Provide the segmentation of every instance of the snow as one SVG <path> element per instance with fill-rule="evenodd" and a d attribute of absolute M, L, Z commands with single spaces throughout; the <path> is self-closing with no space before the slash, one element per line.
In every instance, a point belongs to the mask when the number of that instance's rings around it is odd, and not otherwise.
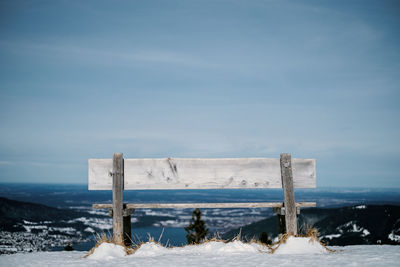
<path fill-rule="evenodd" d="M 367 229 L 365 229 L 361 232 L 363 233 L 362 236 L 366 236 L 371 234 L 370 233 Z"/>
<path fill-rule="evenodd" d="M 237 241 L 226 244 L 222 242 L 208 242 L 201 245 L 170 248 L 163 247 L 153 242 L 144 243 L 133 255 L 126 255 L 123 247 L 107 243 L 99 246 L 91 256 L 84 258 L 87 252 L 49 252 L 23 253 L 0 256 L 0 266 L 75 266 L 149 266 L 153 267 L 162 266 L 205 266 L 209 267 L 232 266 L 319 266 L 397 266 L 400 253 L 400 246 L 378 245 L 366 245 L 339 247 L 329 247 L 337 252 L 310 254 L 306 253 L 306 247 L 314 252 L 319 250 L 317 246 L 308 243 L 308 240 L 297 239 L 287 239 L 286 244 L 277 249 L 276 253 L 270 254 L 265 246 L 253 243 L 247 244 Z M 290 252 L 289 254 L 279 254 L 278 250 Z"/>
<path fill-rule="evenodd" d="M 5 245 L 0 245 L 0 249 L 3 251 L 6 251 L 14 253 L 18 252 L 18 249 L 14 247 L 12 247 Z"/>
<path fill-rule="evenodd" d="M 154 223 L 153 226 L 160 227 L 160 226 L 165 227 L 178 227 L 178 228 L 187 226 L 187 221 L 169 220 L 165 220 L 167 221 L 161 221 L 158 223 Z"/>
<path fill-rule="evenodd" d="M 92 254 L 87 257 L 87 259 L 96 260 L 111 260 L 115 258 L 118 258 L 126 256 L 125 248 L 119 245 L 118 245 L 111 243 L 104 242 L 96 248 Z"/>
<path fill-rule="evenodd" d="M 319 241 L 315 240 L 305 237 L 296 237 L 290 236 L 286 241 L 286 242 L 279 245 L 274 253 L 275 254 L 320 254 L 329 253 L 327 250 Z"/>
<path fill-rule="evenodd" d="M 338 238 L 342 235 L 340 234 L 330 234 L 332 235 L 326 235 L 321 237 L 324 238 L 331 239 L 334 238 Z"/>
<path fill-rule="evenodd" d="M 39 230 L 47 229 L 47 226 L 45 225 L 30 225 L 32 226 L 23 225 L 23 227 L 26 231 L 27 232 L 31 232 L 32 229 L 41 229 Z"/>
<path fill-rule="evenodd" d="M 197 249 L 199 253 L 200 253 L 204 251 L 209 251 L 209 252 L 214 254 L 229 253 L 254 253 L 259 254 L 260 252 L 269 253 L 270 251 L 268 247 L 255 243 L 253 243 L 247 244 L 240 241 L 234 241 L 232 242 L 227 243 L 219 242 L 208 242 L 198 246 L 193 246 L 196 251 Z"/>
<path fill-rule="evenodd" d="M 36 222 L 32 222 L 25 220 L 23 220 L 23 223 L 26 224 L 38 224 Z"/>
<path fill-rule="evenodd" d="M 358 206 L 353 207 L 356 209 L 366 209 L 366 205 L 360 205 Z"/>
<path fill-rule="evenodd" d="M 82 217 L 67 221 L 67 223 L 72 223 L 81 222 L 85 225 L 90 227 L 97 228 L 103 230 L 108 230 L 112 229 L 112 219 L 110 218 L 91 218 Z"/>
<path fill-rule="evenodd" d="M 86 232 L 95 233 L 96 232 L 93 228 L 89 227 L 88 227 L 83 230 Z"/>
<path fill-rule="evenodd" d="M 245 253 L 250 254 L 271 253 L 270 249 L 266 246 L 254 243 L 248 244 L 238 241 L 226 243 L 218 241 L 211 241 L 198 245 L 188 245 L 184 247 L 175 247 L 167 248 L 155 242 L 150 242 L 144 243 L 131 255 L 126 255 L 125 251 L 122 253 L 119 251 L 124 249 L 120 246 L 111 246 L 110 243 L 104 243 L 95 249 L 94 253 L 87 258 L 92 259 L 103 259 L 108 260 L 111 254 L 114 257 L 155 257 L 166 255 L 172 255 L 199 254 L 197 255 L 203 254 L 216 255 Z M 111 250 L 118 249 L 118 254 L 114 254 Z"/>
<path fill-rule="evenodd" d="M 152 242 L 148 242 L 143 244 L 142 244 L 140 248 L 136 251 L 134 255 L 140 257 L 152 257 L 161 256 L 169 252 L 170 249 L 164 247 L 156 243 Z"/>
<path fill-rule="evenodd" d="M 392 231 L 392 233 L 388 235 L 388 238 L 393 241 L 398 242 L 400 242 L 400 235 L 395 235 Z"/>
<path fill-rule="evenodd" d="M 46 224 L 53 223 L 50 221 L 46 221 L 38 223 L 39 222 L 32 222 L 24 220 L 23 221 L 24 225 L 22 225 L 26 232 L 31 233 L 32 231 L 32 229 L 38 230 L 42 230 L 55 231 L 64 233 L 68 234 L 73 235 L 77 230 L 71 227 L 52 227 L 42 224 Z"/>
<path fill-rule="evenodd" d="M 75 228 L 69 227 L 49 227 L 49 231 L 55 231 L 64 233 L 73 235 L 77 230 Z"/>
<path fill-rule="evenodd" d="M 346 228 L 348 232 L 360 233 L 361 232 L 364 237 L 370 234 L 370 232 L 366 229 L 357 225 L 355 221 L 351 221 L 347 223 L 338 227 L 337 230 L 341 233 L 345 232 L 344 229 L 346 230 Z"/>

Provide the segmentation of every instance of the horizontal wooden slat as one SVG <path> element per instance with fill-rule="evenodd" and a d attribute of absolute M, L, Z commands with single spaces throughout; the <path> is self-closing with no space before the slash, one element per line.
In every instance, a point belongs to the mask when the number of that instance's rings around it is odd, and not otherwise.
<path fill-rule="evenodd" d="M 215 189 L 230 188 L 234 189 L 245 188 L 282 188 L 280 165 L 279 159 L 261 158 L 232 158 L 210 159 L 176 158 L 166 158 L 162 159 L 124 159 L 124 190 L 163 189 Z M 112 159 L 89 159 L 89 190 L 112 190 L 112 185 L 111 173 L 112 171 Z M 292 159 L 293 176 L 295 188 L 316 188 L 316 163 L 315 159 Z"/>
<path fill-rule="evenodd" d="M 177 209 L 192 208 L 262 208 L 283 207 L 283 202 L 257 202 L 255 203 L 136 203 L 130 203 L 123 205 L 129 209 L 136 209 L 147 208 L 156 209 L 173 208 Z M 316 207 L 316 202 L 297 202 L 295 207 Z M 92 208 L 99 209 L 111 209 L 113 204 L 93 204 Z"/>

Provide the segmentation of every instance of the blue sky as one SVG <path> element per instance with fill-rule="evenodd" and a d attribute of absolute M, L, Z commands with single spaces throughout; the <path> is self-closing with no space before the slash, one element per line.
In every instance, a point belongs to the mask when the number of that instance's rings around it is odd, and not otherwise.
<path fill-rule="evenodd" d="M 364 187 L 400 187 L 400 5 L 398 1 L 152 1 L 0 1 L 0 182 L 50 182 L 87 183 L 87 158 L 111 158 L 113 152 L 123 152 L 126 158 L 159 157 L 277 157 L 283 152 L 290 152 L 294 157 L 317 158 L 317 186 Z"/>

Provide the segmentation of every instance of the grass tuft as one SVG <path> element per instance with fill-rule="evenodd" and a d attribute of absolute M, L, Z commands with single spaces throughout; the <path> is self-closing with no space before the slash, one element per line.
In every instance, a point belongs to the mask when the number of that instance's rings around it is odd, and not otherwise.
<path fill-rule="evenodd" d="M 273 253 L 278 249 L 280 245 L 286 243 L 286 242 L 290 236 L 301 237 L 305 237 L 310 238 L 310 242 L 319 242 L 327 251 L 332 252 L 336 252 L 328 248 L 325 244 L 320 241 L 318 237 L 318 233 L 317 229 L 307 227 L 305 234 L 294 235 L 290 234 L 284 234 L 280 236 L 279 241 L 271 245 L 264 244 L 254 237 L 250 240 L 242 240 L 241 231 L 231 240 L 224 240 L 217 234 L 213 237 L 209 239 L 207 238 L 198 244 L 188 244 L 184 246 L 199 245 L 205 244 L 211 242 L 221 242 L 226 243 L 238 241 L 245 243 L 253 243 L 268 248 L 271 253 Z M 111 236 L 103 233 L 102 235 L 96 234 L 96 242 L 95 246 L 91 249 L 85 257 L 87 257 L 93 253 L 97 247 L 98 247 L 103 243 L 110 243 L 122 246 L 125 250 L 127 255 L 134 254 L 143 244 L 148 243 L 154 243 L 166 248 L 173 248 L 173 246 L 168 247 L 161 244 L 160 242 L 163 232 L 160 236 L 156 242 L 153 236 L 148 235 L 148 241 L 146 242 L 142 241 L 138 239 L 136 242 L 132 242 L 132 247 L 128 247 L 123 244 L 114 242 Z"/>
<path fill-rule="evenodd" d="M 323 242 L 319 240 L 318 235 L 318 230 L 314 228 L 307 226 L 306 233 L 304 234 L 292 235 L 294 234 L 284 234 L 279 238 L 278 242 L 275 243 L 270 246 L 271 252 L 274 253 L 279 247 L 281 245 L 285 243 L 286 243 L 287 239 L 292 236 L 297 237 L 305 237 L 310 239 L 309 242 L 317 242 L 323 246 L 328 252 L 334 252 L 334 250 L 328 248 Z"/>
<path fill-rule="evenodd" d="M 90 255 L 94 253 L 94 252 L 101 244 L 105 243 L 109 243 L 122 246 L 124 248 L 127 255 L 133 254 L 135 250 L 134 248 L 126 246 L 124 243 L 116 242 L 111 236 L 104 233 L 100 234 L 96 234 L 96 243 L 94 247 L 83 257 L 86 258 Z"/>
<path fill-rule="evenodd" d="M 243 239 L 241 237 L 242 229 L 241 227 L 240 230 L 238 234 L 231 240 L 234 241 L 240 241 Z"/>

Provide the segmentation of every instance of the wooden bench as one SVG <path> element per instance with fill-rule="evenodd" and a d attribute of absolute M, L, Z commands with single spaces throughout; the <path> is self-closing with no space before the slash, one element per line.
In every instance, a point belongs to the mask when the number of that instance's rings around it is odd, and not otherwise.
<path fill-rule="evenodd" d="M 291 159 L 291 154 L 281 154 L 280 159 L 262 158 L 217 158 L 213 159 L 187 158 L 139 159 L 124 159 L 122 153 L 115 153 L 112 159 L 89 159 L 89 177 L 88 186 L 89 190 L 112 190 L 113 200 L 112 204 L 93 204 L 93 208 L 102 209 L 109 209 L 113 219 L 113 238 L 115 242 L 130 244 L 131 236 L 131 216 L 135 209 L 144 208 L 156 209 L 161 208 L 257 208 L 271 207 L 275 208 L 284 220 L 284 225 L 287 233 L 297 234 L 297 215 L 300 207 L 316 207 L 316 202 L 295 202 L 294 193 L 294 188 L 316 188 L 316 159 Z M 255 188 L 283 188 L 284 202 L 226 203 L 123 203 L 123 190 L 170 189 L 253 189 Z"/>

